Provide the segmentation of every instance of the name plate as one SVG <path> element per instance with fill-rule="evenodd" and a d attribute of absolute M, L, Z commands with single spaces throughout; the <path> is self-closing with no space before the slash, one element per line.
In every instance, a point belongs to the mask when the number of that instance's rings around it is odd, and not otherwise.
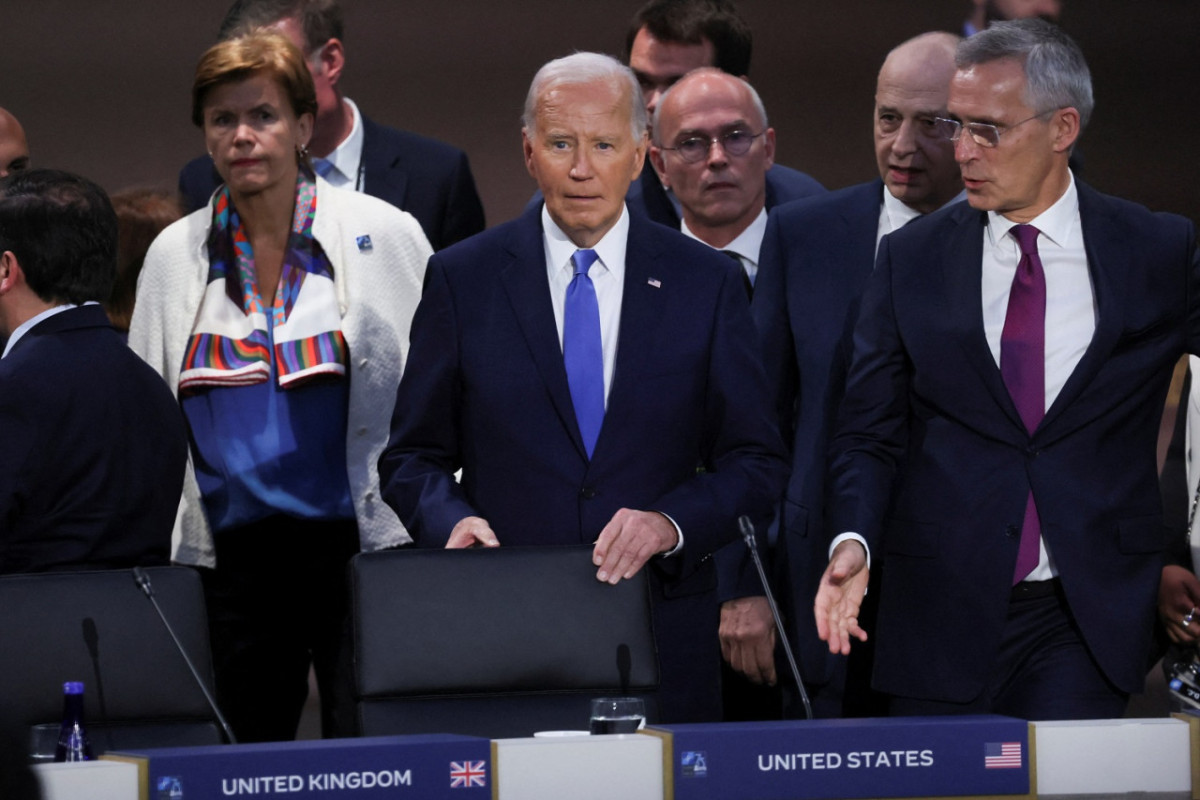
<path fill-rule="evenodd" d="M 421 735 L 160 749 L 108 754 L 103 758 L 138 764 L 144 799 L 151 800 L 228 800 L 240 798 L 301 800 L 306 798 L 370 800 L 383 797 L 416 800 L 492 798 L 491 742 L 484 738 L 450 735 Z"/>
<path fill-rule="evenodd" d="M 797 800 L 801 798 L 896 798 L 1011 795 L 1031 797 L 1031 751 L 1027 721 L 990 715 L 984 716 L 766 722 L 746 723 L 659 725 L 643 731 L 664 738 L 664 752 L 670 754 L 670 768 L 666 770 L 667 797 L 676 800 Z"/>

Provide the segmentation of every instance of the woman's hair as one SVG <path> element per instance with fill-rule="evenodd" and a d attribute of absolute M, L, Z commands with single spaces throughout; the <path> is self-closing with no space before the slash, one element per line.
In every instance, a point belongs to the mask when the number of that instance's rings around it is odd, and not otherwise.
<path fill-rule="evenodd" d="M 113 193 L 111 199 L 117 218 L 118 236 L 116 280 L 111 294 L 104 306 L 111 323 L 116 330 L 127 331 L 133 311 L 138 278 L 149 246 L 160 232 L 183 215 L 183 208 L 177 193 L 168 190 L 149 188 L 134 188 Z"/>
<path fill-rule="evenodd" d="M 297 118 L 305 113 L 316 115 L 317 105 L 314 84 L 303 54 L 282 34 L 259 31 L 254 33 L 220 42 L 205 52 L 197 65 L 192 90 L 192 122 L 203 128 L 204 103 L 211 90 L 220 85 L 243 80 L 256 75 L 265 74 L 275 80 L 283 90 Z"/>

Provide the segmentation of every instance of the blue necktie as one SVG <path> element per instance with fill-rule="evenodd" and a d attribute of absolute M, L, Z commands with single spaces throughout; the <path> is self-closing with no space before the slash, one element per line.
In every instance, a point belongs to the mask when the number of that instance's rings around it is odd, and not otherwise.
<path fill-rule="evenodd" d="M 313 158 L 312 161 L 315 172 L 322 177 L 328 179 L 329 175 L 335 168 L 333 162 L 324 158 Z"/>
<path fill-rule="evenodd" d="M 571 395 L 578 425 L 587 454 L 590 459 L 604 418 L 604 369 L 598 304 L 594 286 L 587 271 L 598 257 L 594 250 L 582 249 L 576 251 L 571 258 L 575 273 L 566 293 L 563 324 L 563 355 Z"/>

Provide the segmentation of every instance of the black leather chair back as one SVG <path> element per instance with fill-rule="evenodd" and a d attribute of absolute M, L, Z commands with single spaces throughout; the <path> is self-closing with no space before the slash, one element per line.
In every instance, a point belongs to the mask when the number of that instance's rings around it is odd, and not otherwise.
<path fill-rule="evenodd" d="M 587 729 L 591 698 L 605 696 L 641 696 L 646 702 L 649 721 L 657 718 L 656 694 L 659 680 L 647 582 L 643 573 L 614 587 L 596 581 L 590 546 L 459 550 L 399 550 L 358 555 L 351 561 L 356 715 L 360 734 L 452 733 L 500 738 L 532 735 L 535 730 Z"/>
<path fill-rule="evenodd" d="M 27 730 L 34 725 L 60 722 L 62 714 L 62 684 L 67 681 L 85 682 L 85 725 L 96 755 L 109 750 L 221 743 L 222 739 L 215 717 L 170 636 L 129 570 L 100 571 L 11 575 L 0 578 L 0 719 L 16 730 Z M 198 573 L 187 567 L 145 568 L 158 601 L 211 690 L 213 684 L 210 646 L 203 593 Z"/>

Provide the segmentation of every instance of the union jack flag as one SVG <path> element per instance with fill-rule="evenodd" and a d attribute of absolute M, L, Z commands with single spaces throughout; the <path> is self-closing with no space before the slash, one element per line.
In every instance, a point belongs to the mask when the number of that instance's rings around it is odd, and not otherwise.
<path fill-rule="evenodd" d="M 1017 742 L 1007 742 L 1003 743 L 985 743 L 984 767 L 988 769 L 1001 768 L 1020 768 L 1022 764 L 1021 744 Z"/>
<path fill-rule="evenodd" d="M 484 761 L 466 761 L 464 762 L 450 762 L 450 788 L 486 787 L 486 770 Z"/>

